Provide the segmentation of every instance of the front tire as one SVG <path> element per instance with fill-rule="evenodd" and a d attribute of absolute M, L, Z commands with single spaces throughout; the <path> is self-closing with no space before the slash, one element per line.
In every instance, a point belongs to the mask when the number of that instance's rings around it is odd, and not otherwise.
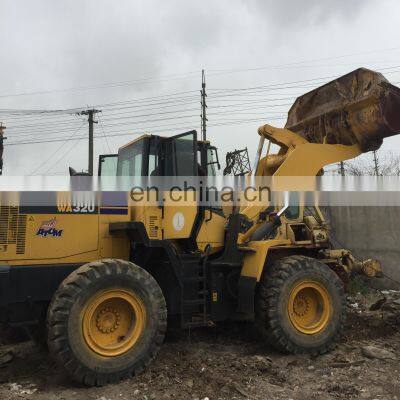
<path fill-rule="evenodd" d="M 289 256 L 274 262 L 270 269 L 265 272 L 259 284 L 256 302 L 256 318 L 257 324 L 265 338 L 275 347 L 279 350 L 288 353 L 306 353 L 315 355 L 324 353 L 332 349 L 342 334 L 346 313 L 346 302 L 343 285 L 337 275 L 326 265 L 315 259 L 303 256 Z"/>
<path fill-rule="evenodd" d="M 84 265 L 69 275 L 62 283 L 54 295 L 48 311 L 48 344 L 50 352 L 57 362 L 64 367 L 74 380 L 92 386 L 114 382 L 137 374 L 147 367 L 158 351 L 164 339 L 167 323 L 167 311 L 164 297 L 158 284 L 148 272 L 136 265 L 125 260 L 105 259 Z"/>

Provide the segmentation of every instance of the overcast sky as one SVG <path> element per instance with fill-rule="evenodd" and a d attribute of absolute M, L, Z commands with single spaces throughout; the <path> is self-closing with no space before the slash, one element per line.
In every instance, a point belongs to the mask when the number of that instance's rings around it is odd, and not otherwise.
<path fill-rule="evenodd" d="M 61 109 L 97 106 L 102 109 L 101 124 L 96 125 L 96 154 L 113 151 L 143 131 L 169 135 L 189 127 L 200 129 L 200 100 L 201 68 L 206 69 L 209 109 L 209 139 L 219 147 L 221 156 L 228 150 L 248 146 L 252 155 L 258 142 L 257 127 L 264 122 L 284 126 L 284 116 L 296 96 L 328 80 L 362 66 L 381 71 L 392 82 L 400 82 L 400 2 L 396 0 L 311 0 L 307 1 L 237 0 L 201 1 L 77 0 L 0 0 L 0 40 L 1 44 L 0 109 Z M 87 125 L 74 115 L 21 117 L 0 114 L 0 118 L 8 127 L 8 143 L 65 138 L 65 142 L 6 146 L 4 174 L 63 173 L 70 164 L 79 169 L 85 169 L 87 164 L 87 141 L 75 139 L 87 134 Z M 270 91 L 248 91 L 236 96 L 240 92 L 223 90 L 272 85 L 283 84 Z M 394 137 L 385 142 L 383 149 L 398 151 L 400 140 Z M 178 101 L 173 109 L 165 94 Z M 319 81 L 300 82 L 321 77 Z"/>

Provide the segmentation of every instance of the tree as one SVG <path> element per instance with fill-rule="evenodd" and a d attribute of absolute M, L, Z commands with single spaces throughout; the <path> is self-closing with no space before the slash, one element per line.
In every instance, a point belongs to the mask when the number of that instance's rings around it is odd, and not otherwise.
<path fill-rule="evenodd" d="M 400 176 L 400 155 L 390 152 L 383 156 L 378 156 L 377 152 L 374 153 L 370 159 L 358 159 L 346 162 L 345 163 L 345 175 L 352 176 Z"/>

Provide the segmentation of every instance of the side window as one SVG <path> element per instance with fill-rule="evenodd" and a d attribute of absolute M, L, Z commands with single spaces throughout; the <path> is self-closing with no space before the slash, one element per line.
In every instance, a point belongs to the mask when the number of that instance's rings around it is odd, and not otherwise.
<path fill-rule="evenodd" d="M 118 175 L 121 176 L 130 176 L 130 161 L 126 159 L 127 160 L 121 160 L 120 164 L 119 165 Z"/>
<path fill-rule="evenodd" d="M 149 156 L 148 165 L 148 175 L 149 177 L 153 176 L 157 176 L 161 175 L 160 167 L 159 162 L 159 138 L 153 136 L 150 140 Z"/>
<path fill-rule="evenodd" d="M 116 154 L 108 155 L 100 155 L 99 158 L 99 171 L 98 175 L 101 176 L 116 176 L 117 174 L 117 167 L 118 155 Z"/>
<path fill-rule="evenodd" d="M 216 166 L 218 162 L 216 152 L 216 150 L 212 148 L 208 148 L 207 151 L 207 175 L 210 176 L 216 176 Z"/>
<path fill-rule="evenodd" d="M 142 154 L 135 154 L 133 157 L 133 176 L 141 176 L 142 174 Z"/>

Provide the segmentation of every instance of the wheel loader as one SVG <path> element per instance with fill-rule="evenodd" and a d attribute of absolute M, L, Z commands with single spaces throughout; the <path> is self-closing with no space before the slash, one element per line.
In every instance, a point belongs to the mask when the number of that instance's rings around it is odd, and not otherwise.
<path fill-rule="evenodd" d="M 373 276 L 379 273 L 379 263 L 373 260 L 357 261 L 348 250 L 333 248 L 324 217 L 318 206 L 250 204 L 233 207 L 208 207 L 192 201 L 188 204 L 167 202 L 132 205 L 132 193 L 103 191 L 99 201 L 77 200 L 69 193 L 45 193 L 51 203 L 33 205 L 24 197 L 41 195 L 37 192 L 1 193 L 0 226 L 0 321 L 10 326 L 25 326 L 47 342 L 50 353 L 74 380 L 89 385 L 102 385 L 136 375 L 148 366 L 162 345 L 168 324 L 176 323 L 187 329 L 213 325 L 226 320 L 254 321 L 260 332 L 259 340 L 267 341 L 283 352 L 321 354 L 331 350 L 340 338 L 346 315 L 345 282 L 350 273 L 358 272 Z M 364 152 L 379 148 L 383 138 L 400 132 L 398 117 L 400 90 L 388 83 L 382 75 L 365 69 L 359 69 L 297 99 L 292 108 L 285 129 L 263 124 L 258 131 L 260 140 L 251 174 L 258 177 L 318 176 L 326 165 L 353 158 Z M 98 176 L 122 178 L 198 176 L 206 178 L 214 175 L 219 164 L 216 149 L 207 141 L 199 140 L 195 130 L 171 137 L 145 135 L 121 147 L 117 154 L 101 155 Z M 280 150 L 273 155 L 265 142 L 273 143 Z"/>

